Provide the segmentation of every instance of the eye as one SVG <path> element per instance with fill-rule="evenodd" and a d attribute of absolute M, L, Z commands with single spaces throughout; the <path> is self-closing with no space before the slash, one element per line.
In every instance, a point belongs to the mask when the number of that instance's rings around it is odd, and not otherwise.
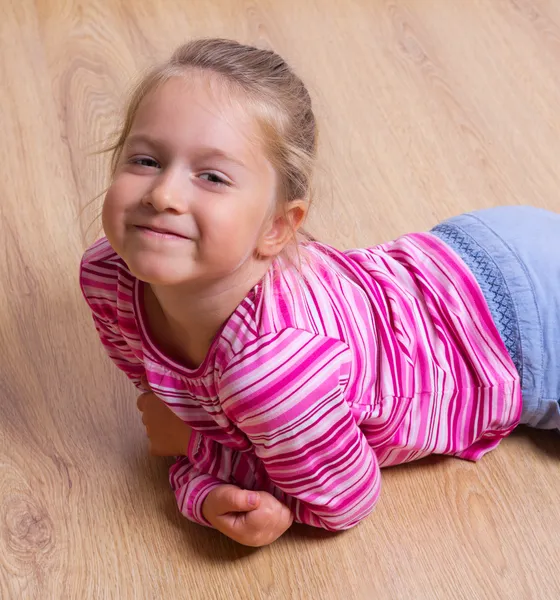
<path fill-rule="evenodd" d="M 156 168 L 160 167 L 159 163 L 155 160 L 149 157 L 132 157 L 129 162 L 132 164 L 144 167 Z"/>
<path fill-rule="evenodd" d="M 199 178 L 209 182 L 214 185 L 225 185 L 227 186 L 232 185 L 227 180 L 221 177 L 215 173 L 209 172 L 200 174 Z"/>

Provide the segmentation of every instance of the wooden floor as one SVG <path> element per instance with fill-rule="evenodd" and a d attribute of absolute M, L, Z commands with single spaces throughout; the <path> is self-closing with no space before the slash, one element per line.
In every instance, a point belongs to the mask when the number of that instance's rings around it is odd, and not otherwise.
<path fill-rule="evenodd" d="M 560 595 L 560 443 L 551 435 L 516 434 L 477 465 L 449 458 L 385 471 L 383 497 L 374 515 L 356 529 L 335 536 L 297 526 L 274 546 L 253 552 L 180 518 L 168 487 L 165 461 L 148 458 L 133 389 L 103 355 L 77 284 L 78 261 L 85 247 L 99 235 L 98 203 L 88 204 L 106 186 L 106 156 L 96 154 L 117 124 L 125 93 L 137 72 L 193 36 L 224 36 L 272 47 L 284 55 L 309 83 L 322 127 L 321 187 L 310 229 L 340 247 L 378 243 L 410 230 L 423 230 L 455 212 L 507 203 L 528 203 L 560 210 L 560 0 L 86 0 L 0 0 L 0 599 L 377 599 L 553 599 Z"/>

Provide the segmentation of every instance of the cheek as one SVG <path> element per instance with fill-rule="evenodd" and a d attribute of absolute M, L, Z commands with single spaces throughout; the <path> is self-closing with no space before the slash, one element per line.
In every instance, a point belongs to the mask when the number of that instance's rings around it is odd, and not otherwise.
<path fill-rule="evenodd" d="M 102 211 L 102 216 L 103 226 L 110 225 L 112 220 L 115 213 L 115 208 L 114 195 L 110 189 L 106 194 L 103 202 Z"/>
<path fill-rule="evenodd" d="M 118 189 L 115 189 L 115 186 L 111 186 L 106 195 L 103 203 L 102 212 L 102 224 L 106 235 L 109 239 L 111 241 L 118 236 L 118 233 L 122 226 L 123 207 L 119 203 L 118 199 L 119 199 Z"/>
<path fill-rule="evenodd" d="M 214 244 L 223 248 L 237 248 L 245 250 L 247 246 L 255 243 L 258 237 L 262 219 L 262 215 L 252 207 L 248 206 L 244 203 L 235 201 L 230 204 L 226 204 L 207 211 L 200 217 L 204 221 L 200 223 L 208 239 Z"/>
<path fill-rule="evenodd" d="M 130 175 L 131 174 L 118 174 L 106 192 L 104 203 L 107 207 L 108 211 L 114 214 L 123 213 L 134 205 L 137 198 L 142 195 L 142 190 L 138 190 L 139 187 L 137 179 Z"/>

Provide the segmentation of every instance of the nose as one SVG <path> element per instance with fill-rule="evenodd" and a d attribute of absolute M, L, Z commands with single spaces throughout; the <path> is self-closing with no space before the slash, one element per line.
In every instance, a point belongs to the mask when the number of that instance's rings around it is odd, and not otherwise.
<path fill-rule="evenodd" d="M 151 206 L 158 212 L 164 212 L 168 211 L 180 214 L 187 212 L 189 205 L 189 200 L 188 196 L 190 187 L 189 182 L 178 170 L 169 170 L 161 173 L 155 181 L 153 186 L 142 199 L 143 204 Z"/>

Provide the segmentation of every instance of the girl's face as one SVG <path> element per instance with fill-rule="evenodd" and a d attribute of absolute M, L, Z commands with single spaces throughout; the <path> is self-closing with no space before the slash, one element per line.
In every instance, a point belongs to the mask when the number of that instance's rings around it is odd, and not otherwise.
<path fill-rule="evenodd" d="M 218 281 L 233 275 L 254 260 L 259 241 L 274 210 L 277 184 L 274 168 L 266 158 L 258 139 L 257 125 L 237 103 L 229 102 L 225 86 L 210 86 L 208 77 L 194 74 L 189 79 L 178 77 L 170 79 L 142 100 L 124 146 L 116 174 L 106 195 L 103 210 L 103 226 L 108 240 L 136 277 L 153 285 L 172 285 Z"/>

